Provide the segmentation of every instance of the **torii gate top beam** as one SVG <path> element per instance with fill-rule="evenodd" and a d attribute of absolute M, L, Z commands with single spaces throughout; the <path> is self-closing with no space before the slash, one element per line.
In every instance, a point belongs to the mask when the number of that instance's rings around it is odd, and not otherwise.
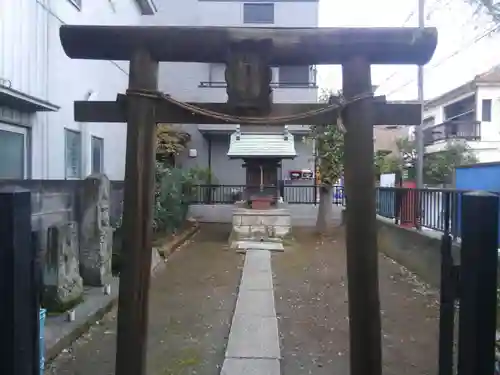
<path fill-rule="evenodd" d="M 60 28 L 60 36 L 64 50 L 70 58 L 102 60 L 130 60 L 137 49 L 147 49 L 157 61 L 182 62 L 225 63 L 230 45 L 243 40 L 269 40 L 273 43 L 269 55 L 269 63 L 274 66 L 287 65 L 340 64 L 357 55 L 363 55 L 370 64 L 401 64 L 424 65 L 431 59 L 437 44 L 437 30 L 433 28 L 420 29 L 416 28 L 290 28 L 198 27 L 144 26 L 109 26 L 65 25 Z"/>

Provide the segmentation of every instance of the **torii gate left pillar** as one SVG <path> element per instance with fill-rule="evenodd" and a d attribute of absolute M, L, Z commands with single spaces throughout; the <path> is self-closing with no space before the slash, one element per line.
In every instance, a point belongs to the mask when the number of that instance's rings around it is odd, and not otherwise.
<path fill-rule="evenodd" d="M 227 62 L 227 49 L 231 44 L 247 40 L 272 42 L 268 55 L 269 65 L 343 64 L 343 93 L 349 103 L 342 113 L 347 131 L 345 138 L 345 179 L 347 202 L 346 248 L 347 252 L 350 341 L 350 364 L 352 375 L 381 375 L 381 349 L 380 310 L 378 284 L 373 158 L 373 125 L 419 125 L 421 120 L 420 106 L 409 104 L 398 105 L 379 103 L 373 100 L 371 80 L 371 64 L 407 64 L 424 65 L 432 57 L 437 41 L 436 29 L 387 28 L 375 29 L 295 29 L 223 28 L 91 26 L 62 26 L 61 37 L 65 51 L 72 58 L 130 60 L 130 89 L 153 91 L 157 89 L 158 61 L 220 63 Z M 148 294 L 150 277 L 152 220 L 154 181 L 155 125 L 159 122 L 192 124 L 207 123 L 236 123 L 198 114 L 166 102 L 160 103 L 150 98 L 135 96 L 113 102 L 75 103 L 75 116 L 77 121 L 128 122 L 125 183 L 124 228 L 124 261 L 120 286 L 116 366 L 116 375 L 145 375 L 147 338 Z M 274 104 L 271 108 L 271 116 L 282 116 L 313 109 L 321 109 L 325 105 L 316 103 L 303 105 Z M 331 111 L 288 122 L 297 124 L 327 125 L 335 122 L 341 111 Z M 195 103 L 199 107 L 205 107 L 213 111 L 236 115 L 225 103 Z"/>
<path fill-rule="evenodd" d="M 156 132 L 155 103 L 150 98 L 136 97 L 127 103 L 127 133 L 125 175 L 126 186 L 124 192 L 123 225 L 124 240 L 127 244 L 122 248 L 131 250 L 123 254 L 122 273 L 126 277 L 120 277 L 120 291 L 118 305 L 118 316 L 117 339 L 116 374 L 145 374 L 148 316 L 148 293 L 150 282 L 151 265 L 152 223 L 154 204 L 155 164 Z M 130 61 L 129 78 L 129 88 L 156 91 L 158 83 L 158 73 L 159 63 L 153 59 L 150 52 L 145 49 L 136 50 Z"/>

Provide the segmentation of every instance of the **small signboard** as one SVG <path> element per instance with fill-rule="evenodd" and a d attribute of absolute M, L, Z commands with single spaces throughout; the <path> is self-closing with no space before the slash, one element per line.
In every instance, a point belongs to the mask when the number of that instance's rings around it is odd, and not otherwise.
<path fill-rule="evenodd" d="M 385 174 L 382 174 L 380 177 L 380 187 L 395 187 L 396 183 L 396 174 L 394 173 L 389 173 Z"/>
<path fill-rule="evenodd" d="M 289 179 L 292 180 L 312 180 L 314 177 L 314 172 L 310 170 L 306 169 L 302 170 L 290 170 L 289 173 Z"/>
<path fill-rule="evenodd" d="M 289 171 L 289 179 L 292 180 L 300 180 L 302 175 L 301 171 L 297 171 L 291 170 L 293 171 Z"/>

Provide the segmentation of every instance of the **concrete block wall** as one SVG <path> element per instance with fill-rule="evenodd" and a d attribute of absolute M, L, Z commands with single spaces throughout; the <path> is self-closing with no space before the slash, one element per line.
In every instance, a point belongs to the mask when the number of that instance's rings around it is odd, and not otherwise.
<path fill-rule="evenodd" d="M 70 222 L 74 222 L 78 225 L 81 210 L 80 205 L 80 195 L 82 180 L 0 180 L 0 188 L 8 186 L 17 186 L 31 191 L 32 195 L 32 231 L 36 244 L 37 249 L 43 253 L 47 245 L 47 231 L 50 226 Z M 123 187 L 123 181 L 112 181 L 111 186 L 111 206 L 110 210 L 111 220 L 111 225 L 115 224 L 121 216 L 122 211 Z"/>
<path fill-rule="evenodd" d="M 383 253 L 419 276 L 426 282 L 435 287 L 440 287 L 441 269 L 441 235 L 437 233 L 428 233 L 425 231 L 419 231 L 413 228 L 407 228 L 396 225 L 389 219 L 377 217 L 377 226 L 378 250 Z M 452 252 L 456 265 L 459 261 L 459 245 L 453 244 Z"/>

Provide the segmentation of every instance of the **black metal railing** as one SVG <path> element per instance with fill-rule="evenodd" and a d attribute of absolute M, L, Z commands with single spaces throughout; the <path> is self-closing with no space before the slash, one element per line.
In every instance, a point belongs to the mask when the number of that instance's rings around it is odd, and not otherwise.
<path fill-rule="evenodd" d="M 462 195 L 468 191 L 464 190 L 427 188 L 421 189 L 393 187 L 377 187 L 375 192 L 376 196 L 376 210 L 378 215 L 394 220 L 395 224 L 420 229 L 429 229 L 441 232 L 448 232 L 455 239 L 460 237 L 461 226 L 460 221 L 460 203 Z M 221 185 L 196 185 L 192 187 L 189 195 L 191 204 L 232 204 L 239 201 L 248 200 L 253 196 L 263 194 L 275 197 L 275 200 L 290 204 L 319 204 L 321 188 L 317 185 L 285 185 L 281 184 L 277 186 Z M 331 190 L 333 204 L 340 206 L 345 206 L 346 199 L 343 186 L 334 186 Z"/>
<path fill-rule="evenodd" d="M 468 191 L 464 190 L 427 188 L 423 189 L 408 188 L 378 187 L 376 190 L 377 214 L 394 220 L 396 224 L 418 228 L 416 229 L 426 228 L 441 232 L 449 232 L 454 239 L 460 236 L 460 204 L 462 195 Z"/>
<path fill-rule="evenodd" d="M 194 204 L 231 204 L 242 200 L 246 200 L 250 199 L 252 195 L 258 195 L 263 194 L 274 196 L 277 201 L 282 199 L 283 203 L 296 204 L 315 204 L 319 203 L 320 193 L 320 188 L 316 185 L 287 185 L 279 184 L 279 186 L 267 186 L 231 185 L 195 185 L 191 190 L 190 195 L 190 202 Z M 334 186 L 331 191 L 333 204 L 338 205 L 345 205 L 345 199 L 342 186 Z"/>
<path fill-rule="evenodd" d="M 423 130 L 424 138 L 424 145 L 426 146 L 434 144 L 436 142 L 446 140 L 461 139 L 471 141 L 480 140 L 480 121 L 457 121 L 451 120 L 435 126 L 429 127 Z"/>

